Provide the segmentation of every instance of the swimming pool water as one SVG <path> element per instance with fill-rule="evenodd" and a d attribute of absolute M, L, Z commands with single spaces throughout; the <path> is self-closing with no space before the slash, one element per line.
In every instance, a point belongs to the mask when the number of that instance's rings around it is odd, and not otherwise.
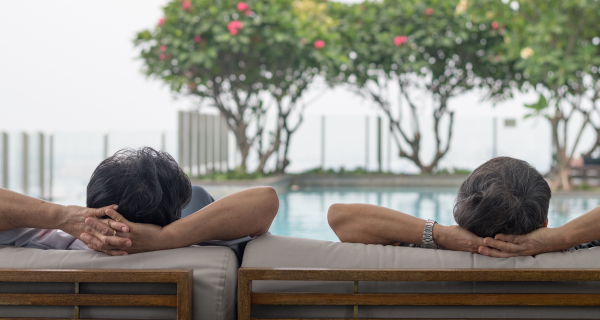
<path fill-rule="evenodd" d="M 304 187 L 300 190 L 283 192 L 279 194 L 280 205 L 278 213 L 270 229 L 271 234 L 323 240 L 339 241 L 327 223 L 327 211 L 330 205 L 337 203 L 365 203 L 383 206 L 425 219 L 434 219 L 439 223 L 445 225 L 455 224 L 452 212 L 453 204 L 458 188 L 387 188 L 327 187 Z M 552 196 L 549 213 L 549 227 L 557 227 L 600 205 L 600 197 L 576 197 Z"/>

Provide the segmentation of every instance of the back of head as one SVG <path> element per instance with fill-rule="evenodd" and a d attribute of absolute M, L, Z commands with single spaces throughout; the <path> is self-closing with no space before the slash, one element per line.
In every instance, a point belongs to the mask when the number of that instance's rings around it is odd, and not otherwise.
<path fill-rule="evenodd" d="M 87 207 L 97 208 L 113 204 L 119 205 L 118 211 L 129 221 L 140 223 L 149 223 L 164 226 L 180 218 L 182 209 L 190 202 L 192 193 L 191 182 L 173 158 L 167 153 L 147 147 L 138 150 L 128 149 L 123 149 L 103 161 L 95 170 L 90 179 L 87 189 Z"/>
<path fill-rule="evenodd" d="M 551 191 L 548 184 L 538 171 L 524 161 L 508 157 L 498 157 L 486 162 L 473 171 L 471 175 L 462 183 L 454 207 L 454 217 L 457 223 L 462 227 L 481 237 L 492 237 L 499 233 L 510 234 L 525 234 L 543 226 L 547 219 Z"/>

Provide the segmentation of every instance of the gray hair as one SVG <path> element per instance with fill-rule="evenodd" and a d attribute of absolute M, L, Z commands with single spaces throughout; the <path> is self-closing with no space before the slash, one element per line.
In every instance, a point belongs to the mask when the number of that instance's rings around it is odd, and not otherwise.
<path fill-rule="evenodd" d="M 454 218 L 460 226 L 481 237 L 493 237 L 499 233 L 520 235 L 528 233 L 543 226 L 547 218 L 551 191 L 547 182 L 537 170 L 524 161 L 508 157 L 498 157 L 486 162 L 473 171 L 462 184 L 454 204 Z"/>

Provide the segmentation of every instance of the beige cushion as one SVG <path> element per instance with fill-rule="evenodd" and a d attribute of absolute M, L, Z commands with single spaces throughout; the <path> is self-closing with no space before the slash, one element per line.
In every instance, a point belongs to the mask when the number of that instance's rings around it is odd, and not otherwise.
<path fill-rule="evenodd" d="M 242 267 L 347 268 L 396 268 L 400 269 L 417 268 L 597 268 L 600 264 L 600 247 L 572 252 L 560 252 L 543 254 L 533 257 L 520 257 L 501 259 L 463 252 L 374 245 L 353 244 L 267 235 L 263 235 L 248 244 L 244 256 Z M 600 314 L 600 308 L 513 307 L 374 307 L 360 306 L 359 317 L 444 317 L 449 318 L 478 317 L 592 318 Z M 439 283 L 423 282 L 359 282 L 359 292 L 412 292 L 457 293 L 529 292 L 533 293 L 566 292 L 587 292 L 600 293 L 600 286 L 595 283 L 582 282 L 564 283 L 553 283 L 537 282 L 533 283 L 463 282 L 443 282 Z M 353 318 L 353 307 L 298 307 L 284 306 L 278 307 L 254 306 L 253 315 L 257 317 L 340 317 Z M 258 281 L 253 283 L 253 291 L 260 292 L 353 292 L 353 282 L 276 282 Z"/>
<path fill-rule="evenodd" d="M 144 269 L 161 268 L 174 268 L 193 269 L 194 276 L 193 293 L 193 319 L 211 319 L 233 320 L 236 316 L 236 294 L 238 262 L 233 252 L 228 247 L 194 247 L 136 254 L 120 257 L 112 257 L 102 253 L 88 251 L 48 250 L 0 246 L 0 268 L 102 268 Z M 81 318 L 171 319 L 176 319 L 175 308 L 81 307 Z M 171 284 L 81 284 L 81 293 L 133 293 L 156 294 L 176 294 L 176 286 Z M 0 317 L 44 317 L 73 318 L 73 307 L 30 307 L 0 306 Z M 60 284 L 38 283 L 34 284 L 0 283 L 0 292 L 49 292 L 72 293 L 74 289 L 73 284 Z"/>

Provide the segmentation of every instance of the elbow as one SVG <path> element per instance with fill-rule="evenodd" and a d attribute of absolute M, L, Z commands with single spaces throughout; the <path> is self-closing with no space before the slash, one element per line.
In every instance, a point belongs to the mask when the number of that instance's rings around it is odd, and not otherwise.
<path fill-rule="evenodd" d="M 351 215 L 349 211 L 350 209 L 349 205 L 345 204 L 334 204 L 329 207 L 327 218 L 329 225 L 341 242 L 351 242 L 349 237 L 352 233 L 351 229 Z"/>
<path fill-rule="evenodd" d="M 266 233 L 269 229 L 273 221 L 277 214 L 279 206 L 279 201 L 277 193 L 274 188 L 270 187 L 258 187 L 256 191 L 257 191 L 257 198 L 262 208 L 260 215 L 261 220 L 259 234 Z"/>

